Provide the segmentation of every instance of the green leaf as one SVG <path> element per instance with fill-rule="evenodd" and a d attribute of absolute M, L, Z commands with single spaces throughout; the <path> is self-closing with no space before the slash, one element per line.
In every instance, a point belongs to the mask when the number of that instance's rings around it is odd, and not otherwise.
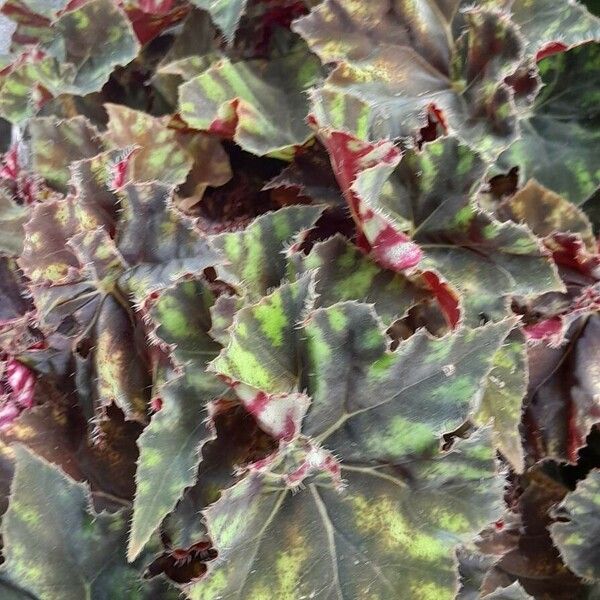
<path fill-rule="evenodd" d="M 305 121 L 308 110 L 307 89 L 316 82 L 320 74 L 320 62 L 303 48 L 286 56 L 269 61 L 257 60 L 234 63 L 228 59 L 224 59 L 180 87 L 180 110 L 182 118 L 192 127 L 218 134 L 231 136 L 244 150 L 260 156 L 267 155 L 282 158 L 293 156 L 294 148 L 305 143 L 312 135 Z"/>
<path fill-rule="evenodd" d="M 210 565 L 208 578 L 191 586 L 188 593 L 192 600 L 285 598 L 296 600 L 312 596 L 316 599 L 335 598 L 341 600 L 373 597 L 382 598 L 395 597 L 400 593 L 416 600 L 449 600 L 455 596 L 456 582 L 453 547 L 470 537 L 498 512 L 501 485 L 494 475 L 492 454 L 482 438 L 475 437 L 457 445 L 456 451 L 444 456 L 433 454 L 417 457 L 398 466 L 342 463 L 342 475 L 348 486 L 341 492 L 333 489 L 326 478 L 312 477 L 301 490 L 294 492 L 281 487 L 279 474 L 255 472 L 225 492 L 218 501 L 205 511 L 208 528 L 220 556 Z"/>
<path fill-rule="evenodd" d="M 76 337 L 80 356 L 87 362 L 88 375 L 94 383 L 85 394 L 91 406 L 98 408 L 114 402 L 130 416 L 140 417 L 145 412 L 148 372 L 138 334 L 138 328 L 128 303 L 121 292 L 118 282 L 126 267 L 120 254 L 104 228 L 99 226 L 104 214 L 100 211 L 94 211 L 84 202 L 78 203 L 73 196 L 63 200 L 36 205 L 26 226 L 26 243 L 19 264 L 32 282 L 32 291 L 42 324 L 53 329 L 63 326 L 63 333 Z"/>
<path fill-rule="evenodd" d="M 176 132 L 168 127 L 169 117 L 156 118 L 146 113 L 115 104 L 104 104 L 109 116 L 108 127 L 105 137 L 107 141 L 117 148 L 127 148 L 131 146 L 139 146 L 139 150 L 134 154 L 128 167 L 128 171 L 133 180 L 137 182 L 145 182 L 157 180 L 166 185 L 183 183 L 192 167 L 193 159 L 180 145 L 177 141 Z"/>
<path fill-rule="evenodd" d="M 15 256 L 21 253 L 25 236 L 24 231 L 24 225 L 28 217 L 28 213 L 27 208 L 14 202 L 7 193 L 2 190 L 0 192 L 0 255 L 7 256 Z"/>
<path fill-rule="evenodd" d="M 422 330 L 400 344 L 394 352 L 389 352 L 381 324 L 369 306 L 347 302 L 313 312 L 306 321 L 307 391 L 313 400 L 301 431 L 335 450 L 337 456 L 366 461 L 382 457 L 392 461 L 397 457 L 428 447 L 441 433 L 454 431 L 478 406 L 477 393 L 493 365 L 492 358 L 515 323 L 510 320 L 472 330 L 465 328 L 439 339 L 432 338 Z"/>
<path fill-rule="evenodd" d="M 215 378 L 207 377 L 205 389 L 201 389 L 197 384 L 191 385 L 184 376 L 168 383 L 160 391 L 163 406 L 154 416 L 138 440 L 140 452 L 136 476 L 136 494 L 134 502 L 132 525 L 128 548 L 128 560 L 135 560 L 163 519 L 174 507 L 186 488 L 194 484 L 196 480 L 196 472 L 201 459 L 201 449 L 206 442 L 214 437 L 214 432 L 208 420 L 207 404 L 225 389 Z"/>
<path fill-rule="evenodd" d="M 476 415 L 475 420 L 481 424 L 485 424 L 492 420 L 494 444 L 514 469 L 519 473 L 524 471 L 524 454 L 520 431 L 523 409 L 523 400 L 527 392 L 528 376 L 528 369 L 526 345 L 521 335 L 514 334 L 496 353 L 493 358 L 493 367 L 489 375 L 479 410 Z"/>
<path fill-rule="evenodd" d="M 60 87 L 55 93 L 68 93 L 83 95 L 98 91 L 107 81 L 114 68 L 119 65 L 124 66 L 135 58 L 139 50 L 139 45 L 130 22 L 124 12 L 111 0 L 90 0 L 75 10 L 65 12 L 52 26 L 53 39 L 46 45 L 46 50 L 55 60 L 63 75 Z"/>
<path fill-rule="evenodd" d="M 510 9 L 512 19 L 519 27 L 525 39 L 527 53 L 532 55 L 554 42 L 558 42 L 570 48 L 592 40 L 600 40 L 600 20 L 589 13 L 585 6 L 577 2 L 555 2 L 551 0 L 518 0 L 502 2 Z"/>
<path fill-rule="evenodd" d="M 546 237 L 555 232 L 567 232 L 579 234 L 584 241 L 589 250 L 594 250 L 595 242 L 591 223 L 583 211 L 557 194 L 549 190 L 532 179 L 512 196 L 503 201 L 496 210 L 502 217 L 506 217 L 517 223 L 525 223 L 537 237 Z"/>
<path fill-rule="evenodd" d="M 124 559 L 125 523 L 122 514 L 94 514 L 89 512 L 89 494 L 86 487 L 69 479 L 58 470 L 20 446 L 15 446 L 16 468 L 9 508 L 3 520 L 3 535 L 6 557 L 5 571 L 10 579 L 33 594 L 46 600 L 79 600 L 86 598 L 105 600 L 116 597 L 140 600 L 145 597 L 137 570 L 127 566 Z"/>
<path fill-rule="evenodd" d="M 182 281 L 164 291 L 150 310 L 149 315 L 151 320 L 156 326 L 155 334 L 162 341 L 172 347 L 172 356 L 180 366 L 189 366 L 189 371 L 197 373 L 198 377 L 212 377 L 203 373 L 206 365 L 218 354 L 220 347 L 209 334 L 212 325 L 210 309 L 214 302 L 214 297 L 207 285 L 199 280 Z"/>
<path fill-rule="evenodd" d="M 600 44 L 587 44 L 568 52 L 556 54 L 541 61 L 539 67 L 544 86 L 530 109 L 521 121 L 521 138 L 498 158 L 498 167 L 505 171 L 516 165 L 524 179 L 535 178 L 543 185 L 578 205 L 585 201 L 600 184 L 600 171 L 597 165 L 597 157 L 600 150 L 600 116 L 596 94 L 600 80 Z"/>
<path fill-rule="evenodd" d="M 255 304 L 243 308 L 237 313 L 228 345 L 211 364 L 210 369 L 253 388 L 271 393 L 287 393 L 295 391 L 298 385 L 299 336 L 298 325 L 312 301 L 314 293 L 311 274 L 306 274 L 293 283 L 285 284 Z"/>
<path fill-rule="evenodd" d="M 192 0 L 192 3 L 202 9 L 208 11 L 215 24 L 220 28 L 229 44 L 233 42 L 234 38 L 240 19 L 245 11 L 248 0 Z"/>
<path fill-rule="evenodd" d="M 287 263 L 284 251 L 313 226 L 323 211 L 323 207 L 313 206 L 291 206 L 258 217 L 243 231 L 220 234 L 212 238 L 212 245 L 224 256 L 226 263 L 217 267 L 219 278 L 234 286 L 250 300 L 255 300 L 263 296 L 271 289 L 279 285 L 286 274 Z"/>
<path fill-rule="evenodd" d="M 134 503 L 133 520 L 128 555 L 130 560 L 135 559 L 163 519 L 174 507 L 186 488 L 194 484 L 203 445 L 214 436 L 214 428 L 209 412 L 209 403 L 225 393 L 227 387 L 211 373 L 206 373 L 206 366 L 217 354 L 220 346 L 207 334 L 211 327 L 210 307 L 214 298 L 206 284 L 198 280 L 182 281 L 163 292 L 150 310 L 150 318 L 156 325 L 155 335 L 173 348 L 172 356 L 184 369 L 183 375 L 161 386 L 157 391 L 162 401 L 162 407 L 152 418 L 151 422 L 139 438 L 140 455 L 136 477 L 137 490 Z"/>
<path fill-rule="evenodd" d="M 0 80 L 0 115 L 12 123 L 19 124 L 37 113 L 37 103 L 47 88 L 59 89 L 61 84 L 60 74 L 57 72 L 55 60 L 49 56 L 29 61 L 17 61 Z"/>
<path fill-rule="evenodd" d="M 38 173 L 44 177 L 47 183 L 62 192 L 66 192 L 70 177 L 70 166 L 73 162 L 95 156 L 104 150 L 103 144 L 98 131 L 85 117 L 78 116 L 67 120 L 59 120 L 53 117 L 36 118 L 29 121 L 29 129 L 31 136 L 31 147 L 33 166 Z"/>
<path fill-rule="evenodd" d="M 310 15 L 296 21 L 294 28 L 325 63 L 336 63 L 337 66 L 324 85 L 325 97 L 317 90 L 317 103 L 329 103 L 328 111 L 336 122 L 341 122 L 348 103 L 353 111 L 355 98 L 367 105 L 375 115 L 371 119 L 371 140 L 415 136 L 426 122 L 425 116 L 432 103 L 443 113 L 449 131 L 487 158 L 494 158 L 517 137 L 518 132 L 511 91 L 503 80 L 515 71 L 522 58 L 522 45 L 518 31 L 504 14 L 475 8 L 457 12 L 458 2 L 419 2 L 418 7 L 412 2 L 393 3 L 388 0 L 374 0 L 363 6 L 348 0 L 327 0 L 312 11 Z M 456 22 L 464 19 L 467 27 L 466 37 Z M 333 123 L 319 122 L 325 128 Z"/>
<path fill-rule="evenodd" d="M 205 523 L 199 516 L 201 511 L 219 499 L 222 491 L 230 487 L 239 480 L 243 469 L 247 464 L 268 456 L 275 448 L 273 441 L 258 426 L 254 418 L 240 404 L 223 403 L 215 405 L 212 417 L 217 436 L 202 447 L 202 461 L 199 467 L 196 483 L 186 491 L 174 510 L 165 518 L 162 527 L 170 538 L 174 547 L 187 548 L 207 536 Z"/>
<path fill-rule="evenodd" d="M 378 157 L 385 152 L 391 155 L 387 145 L 374 147 L 364 144 L 362 150 L 349 138 L 334 146 L 335 138 L 331 138 L 334 166 L 342 161 L 348 166 L 355 160 L 354 168 L 358 174 L 350 190 L 346 190 L 355 218 L 371 246 L 374 258 L 383 265 L 398 270 L 415 267 L 420 271 L 435 271 L 459 293 L 466 324 L 475 326 L 483 315 L 492 320 L 502 319 L 507 313 L 507 297 L 518 295 L 529 297 L 549 291 L 560 291 L 564 288 L 553 263 L 539 242 L 526 227 L 508 222 L 500 223 L 475 206 L 472 197 L 481 184 L 484 167 L 478 155 L 452 138 L 445 138 L 426 145 L 421 152 L 408 151 L 398 163 L 399 157 L 382 162 Z M 370 153 L 376 156 L 372 167 L 369 160 Z M 361 162 L 369 167 L 363 169 Z"/>
<path fill-rule="evenodd" d="M 206 268 L 220 262 L 219 258 L 203 236 L 193 228 L 192 222 L 172 205 L 172 187 L 159 183 L 147 183 L 143 184 L 128 184 L 119 193 L 123 211 L 116 235 L 116 243 L 125 260 L 130 264 L 131 268 L 121 281 L 139 301 L 153 291 L 165 288 L 186 274 L 199 275 Z"/>
<path fill-rule="evenodd" d="M 305 274 L 297 283 L 284 285 L 258 303 L 241 309 L 234 320 L 229 344 L 211 364 L 211 369 L 241 384 L 235 390 L 248 409 L 269 432 L 284 413 L 294 420 L 307 409 L 307 400 L 294 392 L 306 390 L 312 401 L 301 431 L 321 442 L 332 439 L 336 450 L 371 460 L 372 455 L 394 456 L 405 451 L 407 444 L 419 450 L 429 445 L 437 434 L 453 431 L 478 407 L 472 401 L 492 366 L 492 358 L 514 323 L 507 321 L 474 330 L 462 329 L 457 334 L 434 340 L 423 330 L 401 343 L 395 352 L 389 353 L 382 325 L 369 305 L 347 302 L 311 312 L 300 322 L 311 298 L 310 279 Z"/>
<path fill-rule="evenodd" d="M 386 324 L 404 316 L 411 307 L 431 297 L 424 284 L 415 282 L 400 274 L 382 268 L 353 244 L 338 234 L 326 241 L 315 244 L 309 255 L 302 262 L 303 269 L 316 271 L 315 279 L 316 305 L 320 307 L 326 307 L 341 301 L 356 300 L 366 303 L 373 303 L 376 311 Z"/>
<path fill-rule="evenodd" d="M 552 537 L 568 567 L 585 580 L 600 581 L 600 560 L 598 542 L 600 534 L 600 471 L 595 469 L 584 480 L 579 482 L 575 491 L 567 495 L 558 512 L 561 517 L 561 521 L 553 523 L 550 528 Z"/>

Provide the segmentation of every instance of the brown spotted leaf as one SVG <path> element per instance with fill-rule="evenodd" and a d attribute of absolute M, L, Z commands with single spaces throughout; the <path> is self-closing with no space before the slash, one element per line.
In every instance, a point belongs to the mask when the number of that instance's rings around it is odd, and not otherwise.
<path fill-rule="evenodd" d="M 581 235 L 588 248 L 593 249 L 595 244 L 591 223 L 583 211 L 560 196 L 544 187 L 534 180 L 529 180 L 526 185 L 501 203 L 497 210 L 502 217 L 509 218 L 515 222 L 525 223 L 537 237 L 545 237 L 556 232 L 567 232 Z"/>

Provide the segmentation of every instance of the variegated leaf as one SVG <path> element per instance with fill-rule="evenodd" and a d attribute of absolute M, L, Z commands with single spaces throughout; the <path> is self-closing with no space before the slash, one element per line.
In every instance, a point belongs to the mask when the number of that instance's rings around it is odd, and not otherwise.
<path fill-rule="evenodd" d="M 561 520 L 550 526 L 552 537 L 568 567 L 586 580 L 600 582 L 599 538 L 600 530 L 600 471 L 595 469 L 584 480 L 579 482 L 575 491 L 568 494 L 558 510 Z"/>
<path fill-rule="evenodd" d="M 298 364 L 300 357 L 299 331 L 298 326 L 313 299 L 314 292 L 311 274 L 305 274 L 295 282 L 283 285 L 257 303 L 242 308 L 236 315 L 228 346 L 210 365 L 212 370 L 246 386 L 272 394 L 293 392 L 299 387 L 299 379 Z"/>
<path fill-rule="evenodd" d="M 493 367 L 488 377 L 480 408 L 475 417 L 476 421 L 482 424 L 492 421 L 494 444 L 513 468 L 518 472 L 522 472 L 524 468 L 524 453 L 520 429 L 523 413 L 523 401 L 527 392 L 528 378 L 527 352 L 525 343 L 521 334 L 514 333 L 496 353 L 493 358 Z"/>
<path fill-rule="evenodd" d="M 204 10 L 208 11 L 215 24 L 220 28 L 228 43 L 232 43 L 241 17 L 246 9 L 247 0 L 192 0 L 193 4 Z"/>
<path fill-rule="evenodd" d="M 317 298 L 315 304 L 320 307 L 325 307 L 341 301 L 354 300 L 374 304 L 377 313 L 387 325 L 397 318 L 402 318 L 410 308 L 431 298 L 425 283 L 412 280 L 400 274 L 381 268 L 377 263 L 339 234 L 328 240 L 315 245 L 310 253 L 302 262 L 302 268 L 316 271 L 315 277 Z"/>
<path fill-rule="evenodd" d="M 436 273 L 459 293 L 466 324 L 475 325 L 483 318 L 496 320 L 504 317 L 507 311 L 507 296 L 518 295 L 529 297 L 549 291 L 563 291 L 563 285 L 548 254 L 526 227 L 510 223 L 500 223 L 474 205 L 472 197 L 481 184 L 484 166 L 478 155 L 451 137 L 427 144 L 421 152 L 409 151 L 401 158 L 399 152 L 389 144 L 372 145 L 343 134 L 325 133 L 325 139 L 332 156 L 332 162 L 338 169 L 338 178 L 357 223 L 370 246 L 373 257 L 382 265 L 398 271 L 409 269 Z"/>
<path fill-rule="evenodd" d="M 365 5 L 348 0 L 327 0 L 295 24 L 295 29 L 324 62 L 335 62 L 337 66 L 324 85 L 325 96 L 317 90 L 317 103 L 330 105 L 327 110 L 339 122 L 347 104 L 352 108 L 355 97 L 372 109 L 370 138 L 374 139 L 416 136 L 425 123 L 427 110 L 433 107 L 443 113 L 443 125 L 453 134 L 486 157 L 494 158 L 518 136 L 512 93 L 503 79 L 515 71 L 522 58 L 522 44 L 518 30 L 503 13 L 474 8 L 457 12 L 459 1 L 443 2 L 392 2 L 388 0 L 374 0 Z M 465 18 L 468 31 L 466 37 L 455 21 Z M 320 122 L 320 126 L 333 126 L 332 122 Z"/>
<path fill-rule="evenodd" d="M 320 74 L 320 63 L 302 47 L 289 55 L 270 61 L 258 60 L 234 63 L 226 58 L 180 87 L 180 111 L 183 119 L 192 127 L 218 134 L 231 136 L 244 149 L 260 156 L 267 155 L 284 158 L 292 157 L 295 147 L 304 144 L 312 135 L 305 121 L 308 110 L 307 88 L 316 83 Z"/>
<path fill-rule="evenodd" d="M 70 166 L 73 162 L 93 157 L 103 151 L 104 147 L 98 131 L 85 117 L 78 116 L 71 119 L 61 120 L 51 117 L 38 118 L 30 120 L 28 125 L 31 136 L 31 149 L 33 166 L 38 173 L 43 176 L 48 183 L 60 191 L 65 192 L 71 175 Z"/>
<path fill-rule="evenodd" d="M 599 84 L 600 44 L 590 43 L 564 53 L 559 53 L 544 59 L 538 65 L 544 86 L 538 95 L 534 103 L 521 120 L 521 138 L 499 157 L 498 165 L 503 171 L 518 165 L 522 178 L 535 178 L 543 185 L 578 205 L 587 199 L 600 184 L 600 172 L 597 161 L 600 144 L 599 114 L 596 93 Z"/>
<path fill-rule="evenodd" d="M 132 158 L 129 168 L 129 174 L 135 182 L 147 182 L 158 181 L 166 185 L 176 185 L 184 182 L 193 164 L 193 159 L 180 145 L 177 140 L 176 132 L 168 127 L 169 117 L 157 118 L 146 113 L 115 104 L 105 104 L 109 116 L 108 129 L 105 135 L 107 142 L 118 148 L 127 148 L 133 146 L 139 146 L 139 150 Z"/>
<path fill-rule="evenodd" d="M 287 265 L 285 252 L 292 243 L 314 225 L 322 212 L 324 207 L 312 206 L 292 206 L 257 217 L 244 231 L 220 234 L 212 238 L 212 245 L 224 256 L 225 264 L 218 266 L 217 271 L 221 279 L 234 286 L 249 299 L 255 300 L 265 295 L 267 291 L 279 285 L 286 274 Z"/>
<path fill-rule="evenodd" d="M 16 469 L 8 512 L 4 517 L 2 529 L 6 555 L 4 570 L 8 578 L 37 597 L 49 600 L 79 600 L 93 597 L 101 600 L 116 597 L 149 598 L 152 592 L 148 585 L 140 582 L 137 570 L 126 565 L 124 551 L 126 528 L 123 514 L 91 513 L 89 507 L 90 498 L 86 487 L 68 478 L 57 469 L 20 446 L 15 447 Z M 165 598 L 171 598 L 171 594 L 165 589 Z"/>
<path fill-rule="evenodd" d="M 583 211 L 557 194 L 549 190 L 534 180 L 529 180 L 524 187 L 519 190 L 512 196 L 503 201 L 497 209 L 500 216 L 509 218 L 518 223 L 525 223 L 537 237 L 545 237 L 557 232 L 568 232 L 580 235 L 589 249 L 593 250 L 595 242 L 591 223 Z"/>
<path fill-rule="evenodd" d="M 220 262 L 219 257 L 201 234 L 194 229 L 191 222 L 172 205 L 172 187 L 160 183 L 128 184 L 119 193 L 123 210 L 116 236 L 116 243 L 125 260 L 132 266 L 121 281 L 139 301 L 149 293 L 164 288 L 186 274 L 200 275 L 204 269 Z"/>
<path fill-rule="evenodd" d="M 1 190 L 0 193 L 0 255 L 5 256 L 15 256 L 21 253 L 25 236 L 24 229 L 24 225 L 28 217 L 28 212 L 26 207 L 19 205 L 10 198 L 9 194 Z"/>
<path fill-rule="evenodd" d="M 456 451 L 444 456 L 425 454 L 393 467 L 384 463 L 377 465 L 349 462 L 340 470 L 348 487 L 341 492 L 332 487 L 327 477 L 317 475 L 309 479 L 303 489 L 295 493 L 278 485 L 278 473 L 252 473 L 221 496 L 220 500 L 205 511 L 208 528 L 220 556 L 211 564 L 207 579 L 190 586 L 188 593 L 192 600 L 284 598 L 295 600 L 312 596 L 315 600 L 395 597 L 400 593 L 416 600 L 449 600 L 454 597 L 456 585 L 453 547 L 469 537 L 498 513 L 500 486 L 494 474 L 492 453 L 483 438 L 477 437 L 457 445 Z"/>
<path fill-rule="evenodd" d="M 45 44 L 45 49 L 55 60 L 62 75 L 61 87 L 54 93 L 69 93 L 83 95 L 100 90 L 113 70 L 118 65 L 125 65 L 135 58 L 140 49 L 132 27 L 124 12 L 111 0 L 90 0 L 72 11 L 65 11 L 52 26 L 52 39 Z"/>

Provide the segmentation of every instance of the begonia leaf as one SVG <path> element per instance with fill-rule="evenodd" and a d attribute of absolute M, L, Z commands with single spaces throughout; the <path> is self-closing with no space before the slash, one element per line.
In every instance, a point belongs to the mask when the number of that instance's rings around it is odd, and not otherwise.
<path fill-rule="evenodd" d="M 517 223 L 522 222 L 526 224 L 537 237 L 545 237 L 557 232 L 566 232 L 579 234 L 589 248 L 594 248 L 594 238 L 591 224 L 583 211 L 560 196 L 544 187 L 534 180 L 529 180 L 527 184 L 512 196 L 503 201 L 497 210 L 502 217 L 507 217 Z"/>
<path fill-rule="evenodd" d="M 493 368 L 489 375 L 479 410 L 476 416 L 476 421 L 485 424 L 492 419 L 494 443 L 499 450 L 512 467 L 518 472 L 522 472 L 524 468 L 524 453 L 520 430 L 523 411 L 523 401 L 526 395 L 528 379 L 527 352 L 523 337 L 515 334 L 497 351 L 493 359 Z"/>
<path fill-rule="evenodd" d="M 562 461 L 576 462 L 579 450 L 586 444 L 586 438 L 594 424 L 600 422 L 600 408 L 599 383 L 593 374 L 593 365 L 597 364 L 600 356 L 600 343 L 599 339 L 600 317 L 595 313 L 584 315 L 574 321 L 565 335 L 565 343 L 557 349 L 547 342 L 529 348 L 530 378 L 527 403 L 526 424 L 528 431 L 527 436 L 533 447 L 529 450 L 540 458 L 547 457 Z"/>
<path fill-rule="evenodd" d="M 307 206 L 292 206 L 258 217 L 243 231 L 226 233 L 215 236 L 212 240 L 212 244 L 225 258 L 225 263 L 217 269 L 220 278 L 244 292 L 249 298 L 256 299 L 266 294 L 268 290 L 278 286 L 286 274 L 287 265 L 284 253 L 293 242 L 314 225 L 323 210 L 323 207 Z"/>
<path fill-rule="evenodd" d="M 341 492 L 333 488 L 325 476 L 310 478 L 303 489 L 295 493 L 278 484 L 280 478 L 276 472 L 252 473 L 224 493 L 219 500 L 205 511 L 208 528 L 219 555 L 210 565 L 207 579 L 191 586 L 188 593 L 193 600 L 224 598 L 258 598 L 271 595 L 299 599 L 308 596 L 331 598 L 387 597 L 403 590 L 413 598 L 454 598 L 456 584 L 452 548 L 493 517 L 498 508 L 499 487 L 495 480 L 491 453 L 480 437 L 457 445 L 456 451 L 445 456 L 425 455 L 391 465 L 384 461 L 380 465 L 349 461 L 341 469 L 347 487 Z M 470 502 L 461 501 L 467 495 Z"/>
<path fill-rule="evenodd" d="M 127 184 L 120 192 L 120 198 L 123 211 L 116 237 L 116 244 L 125 259 L 133 267 L 124 275 L 124 283 L 136 297 L 141 298 L 152 291 L 166 287 L 185 274 L 201 274 L 202 270 L 219 262 L 218 255 L 211 248 L 205 238 L 193 228 L 192 223 L 172 205 L 172 187 L 159 183 Z"/>
<path fill-rule="evenodd" d="M 126 148 L 132 146 L 140 146 L 140 151 L 136 152 L 128 171 L 135 182 L 148 182 L 157 180 L 165 184 L 180 184 L 185 180 L 192 166 L 193 159 L 177 142 L 175 131 L 168 128 L 168 118 L 155 118 L 146 113 L 130 109 L 126 107 L 113 104 L 105 104 L 109 117 L 106 139 L 117 148 Z"/>
<path fill-rule="evenodd" d="M 309 306 L 314 294 L 311 274 L 305 274 L 295 282 L 282 285 L 271 294 L 261 299 L 258 303 L 244 307 L 237 313 L 228 346 L 211 364 L 212 370 L 253 388 L 271 393 L 290 393 L 298 387 L 300 374 L 297 369 L 300 349 L 298 339 L 301 334 L 298 325 Z"/>
<path fill-rule="evenodd" d="M 553 43 L 557 43 L 561 49 L 570 48 L 592 40 L 600 40 L 600 20 L 591 14 L 580 2 L 553 2 L 553 0 L 504 0 L 499 4 L 503 4 L 510 10 L 511 18 L 518 26 L 525 40 L 527 54 L 534 55 L 549 49 Z"/>
<path fill-rule="evenodd" d="M 295 22 L 295 29 L 324 62 L 334 62 L 338 65 L 326 82 L 324 90 L 331 94 L 328 101 L 334 114 L 345 111 L 346 98 L 356 98 L 366 103 L 376 115 L 372 122 L 371 136 L 378 139 L 414 136 L 424 124 L 424 118 L 430 104 L 443 112 L 447 130 L 485 156 L 493 158 L 516 139 L 518 132 L 511 91 L 503 80 L 515 71 L 522 58 L 522 44 L 518 30 L 504 14 L 475 8 L 464 14 L 456 10 L 460 2 L 396 2 L 377 0 L 363 6 L 348 0 L 328 0 L 314 9 L 310 15 Z M 468 30 L 466 37 L 452 29 L 456 17 L 466 18 Z"/>
<path fill-rule="evenodd" d="M 97 91 L 106 83 L 110 74 L 117 65 L 125 65 L 134 59 L 139 49 L 138 43 L 130 23 L 123 11 L 111 0 L 89 0 L 74 10 L 64 12 L 52 25 L 53 38 L 45 46 L 46 51 L 55 59 L 64 76 L 59 93 L 67 92 L 82 95 Z"/>
<path fill-rule="evenodd" d="M 330 134 L 326 143 L 331 148 L 333 165 L 343 165 L 339 178 L 356 221 L 370 246 L 373 257 L 383 266 L 400 271 L 413 268 L 438 273 L 452 287 L 458 290 L 466 324 L 477 325 L 483 313 L 488 319 L 501 319 L 506 313 L 506 295 L 532 296 L 548 291 L 564 289 L 548 253 L 526 227 L 511 223 L 501 223 L 475 206 L 472 197 L 480 185 L 484 167 L 478 156 L 452 138 L 446 138 L 426 145 L 421 152 L 409 151 L 401 158 L 396 150 L 386 144 L 374 145 L 355 141 L 346 135 Z M 478 293 L 470 293 L 477 287 Z"/>
<path fill-rule="evenodd" d="M 307 89 L 317 81 L 320 74 L 320 66 L 317 60 L 303 48 L 285 56 L 268 62 L 260 60 L 233 63 L 224 59 L 180 87 L 180 114 L 190 127 L 231 136 L 244 149 L 260 156 L 267 155 L 285 158 L 293 154 L 294 148 L 303 144 L 310 138 L 311 132 L 305 121 L 308 108 Z"/>
<path fill-rule="evenodd" d="M 543 185 L 575 204 L 579 205 L 591 195 L 600 184 L 600 178 L 596 159 L 600 145 L 598 104 L 595 95 L 598 84 L 600 57 L 600 44 L 590 43 L 564 53 L 559 53 L 544 59 L 538 64 L 544 85 L 534 103 L 521 120 L 521 138 L 499 157 L 498 164 L 504 171 L 518 165 L 522 178 L 535 178 Z"/>
<path fill-rule="evenodd" d="M 6 547 L 6 562 L 4 569 L 8 577 L 33 594 L 51 600 L 74 600 L 89 597 L 102 599 L 116 596 L 138 598 L 151 597 L 146 586 L 140 582 L 137 570 L 127 566 L 124 554 L 125 522 L 123 514 L 92 513 L 89 509 L 89 493 L 85 486 L 68 478 L 58 470 L 20 446 L 15 447 L 16 469 L 8 512 L 4 517 L 2 529 Z M 30 539 L 36 539 L 36 545 L 28 546 Z"/>
<path fill-rule="evenodd" d="M 192 385 L 183 377 L 167 384 L 160 389 L 162 405 L 138 440 L 140 452 L 136 476 L 136 496 L 134 501 L 132 526 L 128 549 L 128 560 L 134 560 L 168 513 L 172 510 L 186 488 L 195 483 L 195 472 L 201 459 L 201 447 L 215 435 L 208 421 L 207 404 L 225 387 L 213 378 L 207 378 L 206 390 L 201 390 L 197 383 Z"/>
<path fill-rule="evenodd" d="M 87 119 L 80 117 L 64 120 L 60 120 L 50 117 L 44 117 L 29 120 L 29 130 L 32 138 L 31 145 L 33 167 L 51 185 L 62 192 L 66 191 L 70 176 L 70 165 L 75 161 L 91 158 L 104 150 L 99 132 Z"/>
<path fill-rule="evenodd" d="M 140 455 L 136 477 L 137 486 L 128 556 L 133 561 L 165 517 L 174 507 L 186 488 L 195 483 L 195 473 L 201 460 L 201 449 L 206 442 L 214 437 L 214 431 L 210 422 L 209 403 L 226 392 L 226 386 L 211 373 L 205 373 L 206 365 L 217 355 L 219 347 L 208 334 L 211 324 L 209 309 L 214 297 L 206 285 L 198 279 L 179 283 L 163 292 L 150 311 L 150 317 L 156 326 L 155 336 L 173 348 L 173 356 L 184 368 L 183 375 L 166 383 L 157 390 L 161 400 L 161 407 L 139 439 Z M 162 481 L 157 487 L 155 481 Z"/>
<path fill-rule="evenodd" d="M 598 555 L 600 551 L 598 540 L 600 523 L 600 471 L 595 470 L 584 480 L 578 483 L 576 490 L 567 495 L 559 509 L 561 520 L 551 526 L 552 539 L 558 547 L 567 565 L 580 576 L 587 580 L 600 581 L 600 563 Z"/>
<path fill-rule="evenodd" d="M 233 41 L 238 24 L 246 8 L 247 0 L 192 0 L 193 4 L 204 10 L 208 11 L 215 24 L 220 28 L 229 44 Z"/>
<path fill-rule="evenodd" d="M 355 246 L 339 235 L 315 245 L 310 253 L 303 261 L 302 265 L 304 269 L 316 271 L 315 279 L 316 283 L 315 290 L 317 294 L 316 306 L 325 307 L 340 301 L 354 300 L 373 304 L 378 315 L 387 323 L 405 315 L 409 308 L 431 297 L 424 283 L 420 286 L 403 275 L 384 269 Z"/>
<path fill-rule="evenodd" d="M 0 191 L 0 255 L 7 256 L 15 256 L 19 254 L 23 248 L 24 232 L 23 228 L 28 216 L 27 208 L 14 202 L 7 193 Z"/>

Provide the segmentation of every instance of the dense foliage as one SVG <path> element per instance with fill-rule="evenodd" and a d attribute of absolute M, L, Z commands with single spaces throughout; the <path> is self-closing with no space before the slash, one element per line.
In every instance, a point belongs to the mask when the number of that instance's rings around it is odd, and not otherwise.
<path fill-rule="evenodd" d="M 571 0 L 5 0 L 0 11 L 12 22 L 0 73 L 0 468 L 1 600 L 164 599 L 224 600 L 567 599 L 600 598 L 600 204 L 600 20 Z"/>

